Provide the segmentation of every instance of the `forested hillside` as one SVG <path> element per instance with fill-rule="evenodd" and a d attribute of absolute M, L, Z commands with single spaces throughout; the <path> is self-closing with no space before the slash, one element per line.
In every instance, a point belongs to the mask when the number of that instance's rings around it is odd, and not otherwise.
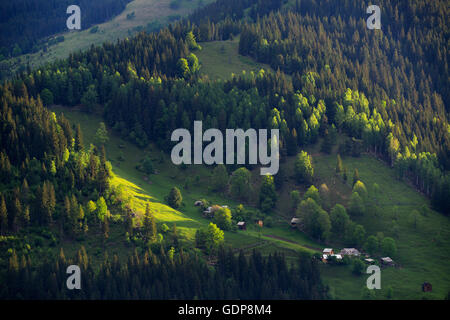
<path fill-rule="evenodd" d="M 99 97 L 87 106 L 98 102 L 106 107 L 109 124 L 140 140 L 144 145 L 149 141 L 166 141 L 171 131 L 179 127 L 190 127 L 194 119 L 204 119 L 208 128 L 217 123 L 222 130 L 228 125 L 247 128 L 278 127 L 282 133 L 282 144 L 288 154 L 295 154 L 297 147 L 316 141 L 319 135 L 325 136 L 331 127 L 363 141 L 366 150 L 384 158 L 390 165 L 396 167 L 400 176 L 410 178 L 420 190 L 432 198 L 437 209 L 449 213 L 450 182 L 447 174 L 450 145 L 449 128 L 444 100 L 447 89 L 437 75 L 442 73 L 432 71 L 439 60 L 426 56 L 414 63 L 400 53 L 412 51 L 402 47 L 406 41 L 394 41 L 395 36 L 370 34 L 366 28 L 358 27 L 354 18 L 347 19 L 355 22 L 348 26 L 336 22 L 319 27 L 324 24 L 286 9 L 261 18 L 255 23 L 226 19 L 216 24 L 208 21 L 193 26 L 188 22 L 174 25 L 156 34 L 142 34 L 133 39 L 92 49 L 85 53 L 72 55 L 67 61 L 55 64 L 23 80 L 32 82 L 31 91 L 35 94 L 49 88 L 56 103 L 73 105 L 81 102 L 82 96 Z M 225 83 L 217 84 L 197 81 L 199 66 L 195 51 L 199 49 L 196 40 L 222 40 L 241 31 L 240 51 L 270 64 L 281 71 L 275 75 L 263 74 L 238 77 Z M 231 102 L 224 97 L 220 99 L 210 98 L 220 94 L 233 95 L 238 89 L 255 98 L 247 98 L 241 94 Z M 267 102 L 245 107 L 246 99 L 257 101 L 262 98 Z M 199 89 L 191 89 L 175 83 L 186 82 Z M 431 45 L 419 42 L 428 37 L 418 37 L 419 47 Z M 121 84 L 129 84 L 119 90 L 108 90 Z M 282 71 L 294 74 L 290 82 Z M 178 88 L 191 93 L 176 95 Z M 342 55 L 331 53 L 335 46 Z M 202 92 L 204 99 L 193 99 Z M 441 50 L 445 50 L 445 46 L 435 41 Z M 248 119 L 238 114 L 243 112 L 248 114 Z M 177 104 L 177 108 L 170 107 L 171 102 Z M 209 5 L 202 12 L 207 14 Z M 236 13 L 242 9 L 238 4 Z"/>
<path fill-rule="evenodd" d="M 269 229 L 274 219 L 283 220 L 297 214 L 300 229 L 313 253 L 329 243 L 354 246 L 371 254 L 396 255 L 396 240 L 404 251 L 412 224 L 416 230 L 422 219 L 432 220 L 429 205 L 446 219 L 450 211 L 450 151 L 448 47 L 447 1 L 379 1 L 382 12 L 382 30 L 369 30 L 366 26 L 366 1 L 294 0 L 219 0 L 196 11 L 189 17 L 157 32 L 147 33 L 73 53 L 69 57 L 20 74 L 0 85 L 1 120 L 0 127 L 0 207 L 1 245 L 8 249 L 0 258 L 0 275 L 9 281 L 0 292 L 0 297 L 47 298 L 248 299 L 271 298 L 315 299 L 330 298 L 328 288 L 322 283 L 317 264 L 321 257 L 301 257 L 291 267 L 281 254 L 262 258 L 256 251 L 247 257 L 223 250 L 223 231 L 236 232 L 236 221 L 258 222 L 260 239 L 263 221 Z M 174 224 L 172 229 L 157 223 L 149 203 L 141 217 L 136 216 L 123 189 L 112 187 L 113 170 L 104 147 L 108 126 L 120 137 L 144 150 L 151 145 L 169 155 L 172 147 L 171 134 L 177 128 L 192 130 L 195 120 L 203 120 L 203 129 L 216 128 L 223 132 L 228 128 L 280 129 L 280 159 L 282 167 L 277 175 L 258 178 L 256 197 L 251 182 L 253 165 L 211 166 L 212 176 L 185 176 L 183 191 L 196 186 L 238 203 L 232 208 L 213 206 L 219 214 L 212 214 L 213 223 L 195 233 L 195 243 L 181 244 Z M 26 234 L 29 229 L 44 233 L 56 247 L 58 240 L 100 239 L 104 250 L 113 231 L 120 235 L 120 243 L 133 251 L 126 262 L 106 257 L 98 268 L 82 249 L 75 260 L 87 274 L 84 285 L 92 289 L 89 295 L 69 297 L 59 285 L 68 262 L 61 251 L 56 265 L 49 254 L 47 263 L 37 264 L 29 259 Z M 197 56 L 205 42 L 234 41 L 239 44 L 239 54 L 258 63 L 269 65 L 275 71 L 241 72 L 226 79 L 213 80 L 201 73 L 202 63 Z M 345 162 L 367 164 L 367 156 L 395 172 L 394 182 L 411 185 L 420 201 L 406 203 L 413 222 L 405 226 L 396 206 L 383 209 L 379 203 L 392 205 L 392 195 L 383 195 L 390 201 L 381 201 L 383 186 L 376 183 L 366 187 L 357 169 L 349 173 L 340 156 L 351 158 Z M 95 145 L 85 146 L 81 127 L 47 110 L 54 105 L 62 105 L 103 119 Z M 164 201 L 173 208 L 182 211 L 188 210 L 178 187 L 172 187 Z M 114 15 L 127 1 L 116 2 L 112 7 L 106 1 L 96 4 L 109 9 L 92 16 L 92 21 Z M 136 167 L 146 178 L 159 172 L 153 168 L 156 160 L 147 156 Z M 23 32 L 24 47 L 33 46 L 27 39 L 55 30 L 48 24 L 49 31 L 37 28 L 35 36 Z M 395 230 L 375 230 L 365 223 L 375 218 L 381 221 L 377 226 L 393 225 Z M 437 235 L 418 235 L 436 246 L 449 242 Z M 336 166 L 330 170 L 329 155 L 336 156 Z M 164 179 L 179 182 L 171 171 Z M 117 167 L 127 158 L 121 150 Z M 25 1 L 7 7 L 14 11 Z M 24 288 L 24 277 L 34 285 Z M 158 165 L 163 166 L 166 158 L 159 156 Z M 402 257 L 408 271 L 410 259 Z M 279 241 L 286 241 L 285 237 L 271 235 Z M 201 210 L 209 208 L 203 198 Z M 397 235 L 395 240 L 382 232 Z"/>
<path fill-rule="evenodd" d="M 3 57 L 16 56 L 25 53 L 38 51 L 45 37 L 67 30 L 66 21 L 69 16 L 66 12 L 67 8 L 71 5 L 78 5 L 82 10 L 82 28 L 88 28 L 94 24 L 100 23 L 107 20 L 120 13 L 131 0 L 99 0 L 95 1 L 85 0 L 71 1 L 73 0 L 42 0 L 38 1 L 32 0 L 18 0 L 16 1 L 2 1 L 0 4 L 0 53 Z"/>

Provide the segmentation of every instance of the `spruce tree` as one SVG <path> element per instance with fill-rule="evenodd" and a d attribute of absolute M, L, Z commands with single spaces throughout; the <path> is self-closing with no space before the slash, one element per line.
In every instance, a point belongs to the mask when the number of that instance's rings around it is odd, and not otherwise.
<path fill-rule="evenodd" d="M 8 228 L 8 216 L 7 209 L 4 197 L 5 196 L 1 195 L 0 210 L 0 234 L 2 235 L 6 235 Z"/>

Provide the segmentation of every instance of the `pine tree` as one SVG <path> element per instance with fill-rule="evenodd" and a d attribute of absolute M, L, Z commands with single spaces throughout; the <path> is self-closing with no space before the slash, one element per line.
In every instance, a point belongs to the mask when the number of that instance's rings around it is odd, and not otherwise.
<path fill-rule="evenodd" d="M 8 228 L 8 218 L 7 209 L 4 197 L 5 196 L 1 195 L 0 212 L 0 234 L 2 235 L 6 235 Z"/>
<path fill-rule="evenodd" d="M 152 241 L 152 242 L 156 240 L 157 231 L 156 226 L 155 220 L 150 208 L 149 204 L 147 202 L 143 223 L 143 228 L 146 239 Z"/>
<path fill-rule="evenodd" d="M 76 128 L 75 137 L 75 151 L 80 151 L 84 149 L 83 138 L 83 136 L 80 125 L 79 123 Z"/>
<path fill-rule="evenodd" d="M 107 215 L 105 215 L 102 224 L 102 229 L 104 241 L 108 240 L 109 236 L 109 219 Z"/>
<path fill-rule="evenodd" d="M 176 209 L 180 207 L 182 203 L 182 196 L 180 191 L 177 187 L 173 187 L 170 192 L 167 199 L 168 203 L 171 207 Z"/>

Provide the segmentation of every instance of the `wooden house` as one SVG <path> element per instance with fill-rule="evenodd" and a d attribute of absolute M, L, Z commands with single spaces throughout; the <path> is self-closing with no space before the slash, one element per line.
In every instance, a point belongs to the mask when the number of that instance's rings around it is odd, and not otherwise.
<path fill-rule="evenodd" d="M 300 222 L 300 219 L 295 217 L 294 216 L 291 220 L 290 224 L 293 228 L 297 227 Z"/>
<path fill-rule="evenodd" d="M 246 230 L 246 223 L 243 221 L 241 221 L 237 223 L 237 225 L 240 231 L 241 230 Z"/>
<path fill-rule="evenodd" d="M 427 282 L 424 282 L 422 285 L 422 291 L 425 292 L 430 292 L 432 291 L 432 287 L 431 283 Z"/>
<path fill-rule="evenodd" d="M 381 263 L 384 265 L 390 266 L 394 265 L 394 261 L 389 257 L 385 257 L 381 258 Z"/>

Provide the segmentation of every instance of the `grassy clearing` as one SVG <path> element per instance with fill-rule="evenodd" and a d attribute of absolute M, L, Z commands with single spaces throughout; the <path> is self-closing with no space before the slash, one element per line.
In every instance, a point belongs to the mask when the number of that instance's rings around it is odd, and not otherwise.
<path fill-rule="evenodd" d="M 175 222 L 181 234 L 189 240 L 193 240 L 197 229 L 208 224 L 210 220 L 203 218 L 197 207 L 192 204 L 197 200 L 205 198 L 214 203 L 236 207 L 239 203 L 228 198 L 224 195 L 212 192 L 208 188 L 211 173 L 211 169 L 204 166 L 189 166 L 185 171 L 172 164 L 168 156 L 159 151 L 156 147 L 151 145 L 145 149 L 141 149 L 132 144 L 126 142 L 110 130 L 109 140 L 105 147 L 108 158 L 111 162 L 115 176 L 111 182 L 116 186 L 122 184 L 132 199 L 131 205 L 138 215 L 142 215 L 148 201 L 155 214 L 157 220 L 170 226 Z M 261 234 L 256 226 L 250 225 L 246 231 L 230 232 L 225 232 L 225 241 L 235 248 L 249 249 L 259 245 L 263 240 L 291 250 L 311 252 L 319 246 L 302 234 L 290 229 L 288 223 L 277 223 L 271 228 L 263 228 Z M 102 118 L 63 107 L 54 106 L 52 110 L 57 114 L 62 113 L 73 123 L 80 123 L 84 134 L 84 140 L 86 144 L 94 141 L 95 133 Z M 164 200 L 173 186 L 179 187 L 182 193 L 184 206 L 177 211 L 166 205 Z M 146 175 L 138 171 L 135 166 L 148 154 L 153 162 L 155 168 L 159 171 L 159 175 L 151 175 L 145 180 Z M 126 160 L 122 162 L 117 159 L 122 153 Z M 126 145 L 124 149 L 120 149 L 120 145 Z"/>
<path fill-rule="evenodd" d="M 364 226 L 368 235 L 383 232 L 385 236 L 393 237 L 396 241 L 398 250 L 397 256 L 393 258 L 400 267 L 383 269 L 382 274 L 382 288 L 393 287 L 396 297 L 408 299 L 417 299 L 422 298 L 421 285 L 425 280 L 433 284 L 433 292 L 425 296 L 430 298 L 441 299 L 445 296 L 450 288 L 450 268 L 447 263 L 450 257 L 450 222 L 448 218 L 441 214 L 430 209 L 428 215 L 422 218 L 416 229 L 410 221 L 409 216 L 414 209 L 419 209 L 424 205 L 429 206 L 429 200 L 409 185 L 396 179 L 393 170 L 380 161 L 364 154 L 359 158 L 345 157 L 343 161 L 351 178 L 354 168 L 358 169 L 361 180 L 366 184 L 369 194 L 373 193 L 373 183 L 380 185 L 381 193 L 378 203 L 380 210 L 377 215 L 371 214 L 370 210 L 362 217 L 352 218 L 358 223 Z M 343 203 L 348 199 L 351 191 L 350 183 L 344 184 L 340 178 L 335 176 L 336 155 L 325 156 L 321 155 L 314 157 L 319 184 L 325 182 L 341 198 Z M 356 290 L 353 286 L 359 281 L 337 281 L 332 284 L 339 296 L 344 296 L 346 291 L 352 292 Z M 330 281 L 334 281 L 335 277 L 331 274 Z M 398 227 L 395 231 L 393 220 Z"/>
<path fill-rule="evenodd" d="M 380 161 L 365 155 L 359 158 L 343 158 L 344 164 L 347 168 L 350 180 L 354 168 L 358 168 L 361 179 L 366 185 L 370 194 L 375 182 L 382 188 L 379 204 L 382 209 L 378 216 L 367 215 L 353 219 L 364 226 L 368 235 L 383 232 L 385 236 L 393 236 L 397 243 L 398 253 L 394 259 L 400 267 L 394 268 L 386 268 L 382 270 L 382 290 L 377 292 L 377 298 L 384 298 L 388 287 L 394 288 L 394 297 L 400 299 L 421 299 L 424 295 L 421 291 L 421 285 L 425 280 L 433 284 L 433 292 L 425 295 L 431 299 L 442 299 L 450 287 L 450 269 L 446 263 L 449 259 L 450 240 L 450 224 L 447 217 L 431 210 L 415 230 L 408 219 L 410 211 L 425 205 L 429 206 L 428 200 L 406 183 L 396 180 L 393 170 Z M 193 205 L 194 200 L 206 198 L 215 203 L 233 206 L 239 204 L 225 196 L 207 190 L 212 169 L 202 166 L 190 166 L 184 171 L 171 164 L 170 159 L 153 146 L 141 149 L 124 141 L 110 130 L 110 140 L 106 146 L 108 158 L 112 161 L 114 174 L 113 184 L 123 184 L 133 197 L 132 204 L 138 213 L 142 213 L 148 200 L 156 213 L 156 219 L 169 225 L 175 222 L 181 233 L 189 240 L 194 239 L 196 229 L 209 223 Z M 298 252 L 318 252 L 324 245 L 316 242 L 297 230 L 288 227 L 288 221 L 294 214 L 289 202 L 289 192 L 295 188 L 305 192 L 304 188 L 296 185 L 292 178 L 288 177 L 280 193 L 273 227 L 262 229 L 250 224 L 247 231 L 225 232 L 226 242 L 236 249 L 242 249 L 248 254 L 255 248 L 266 254 L 281 250 L 291 262 L 296 259 Z M 351 266 L 333 266 L 323 265 L 322 269 L 324 281 L 330 286 L 333 297 L 341 299 L 360 299 L 367 276 L 354 276 L 351 272 Z M 344 184 L 341 178 L 335 176 L 336 155 L 325 155 L 317 153 L 316 148 L 307 150 L 313 155 L 316 175 L 315 186 L 325 182 L 330 188 L 332 195 L 332 202 L 347 204 L 351 190 L 350 183 Z M 80 123 L 85 134 L 85 142 L 92 141 L 101 118 L 61 107 L 54 107 L 54 112 L 64 112 L 66 117 L 74 123 Z M 179 186 L 183 195 L 184 206 L 177 211 L 164 204 L 164 198 L 173 186 Z M 136 164 L 148 153 L 160 174 L 149 176 L 150 182 L 144 180 L 144 175 L 135 169 Z M 392 224 L 394 205 L 398 208 L 398 233 L 394 234 Z M 288 176 L 292 170 L 294 158 L 290 157 L 282 164 Z M 331 239 L 327 245 L 340 249 L 342 245 L 338 239 Z M 122 151 L 125 155 L 126 161 L 122 162 L 116 160 Z M 435 236 L 441 234 L 442 243 L 437 246 Z M 255 184 L 258 180 L 258 170 L 254 170 Z M 125 150 L 118 147 L 122 144 L 126 145 Z M 183 188 L 188 178 L 188 188 Z"/>
<path fill-rule="evenodd" d="M 80 50 L 88 49 L 92 45 L 99 45 L 105 42 L 114 42 L 118 39 L 122 39 L 131 36 L 141 28 L 145 28 L 150 23 L 163 26 L 168 24 L 173 17 L 177 16 L 184 17 L 198 7 L 198 1 L 193 0 L 191 1 L 183 0 L 179 9 L 174 10 L 169 7 L 172 0 L 134 0 L 128 4 L 123 12 L 111 20 L 98 25 L 98 30 L 95 34 L 90 32 L 94 26 L 88 29 L 83 29 L 79 31 L 70 31 L 59 34 L 65 37 L 65 41 L 49 47 L 47 52 L 40 51 L 36 53 L 23 55 L 9 60 L 15 70 L 21 63 L 30 64 L 31 68 L 37 67 L 45 63 L 60 59 L 66 58 L 71 53 Z M 131 14 L 133 11 L 136 16 L 132 19 L 127 19 L 127 15 Z M 202 4 L 206 5 L 214 0 L 204 0 Z"/>
<path fill-rule="evenodd" d="M 255 62 L 253 59 L 245 56 L 239 55 L 238 51 L 239 47 L 239 38 L 237 36 L 232 40 L 224 41 L 204 42 L 200 43 L 203 50 L 195 52 L 201 64 L 201 68 L 200 70 L 203 75 L 207 75 L 209 78 L 214 80 L 221 79 L 230 79 L 233 73 L 236 74 L 240 74 L 244 70 L 247 72 L 257 72 L 262 69 L 271 70 L 270 66 Z"/>

